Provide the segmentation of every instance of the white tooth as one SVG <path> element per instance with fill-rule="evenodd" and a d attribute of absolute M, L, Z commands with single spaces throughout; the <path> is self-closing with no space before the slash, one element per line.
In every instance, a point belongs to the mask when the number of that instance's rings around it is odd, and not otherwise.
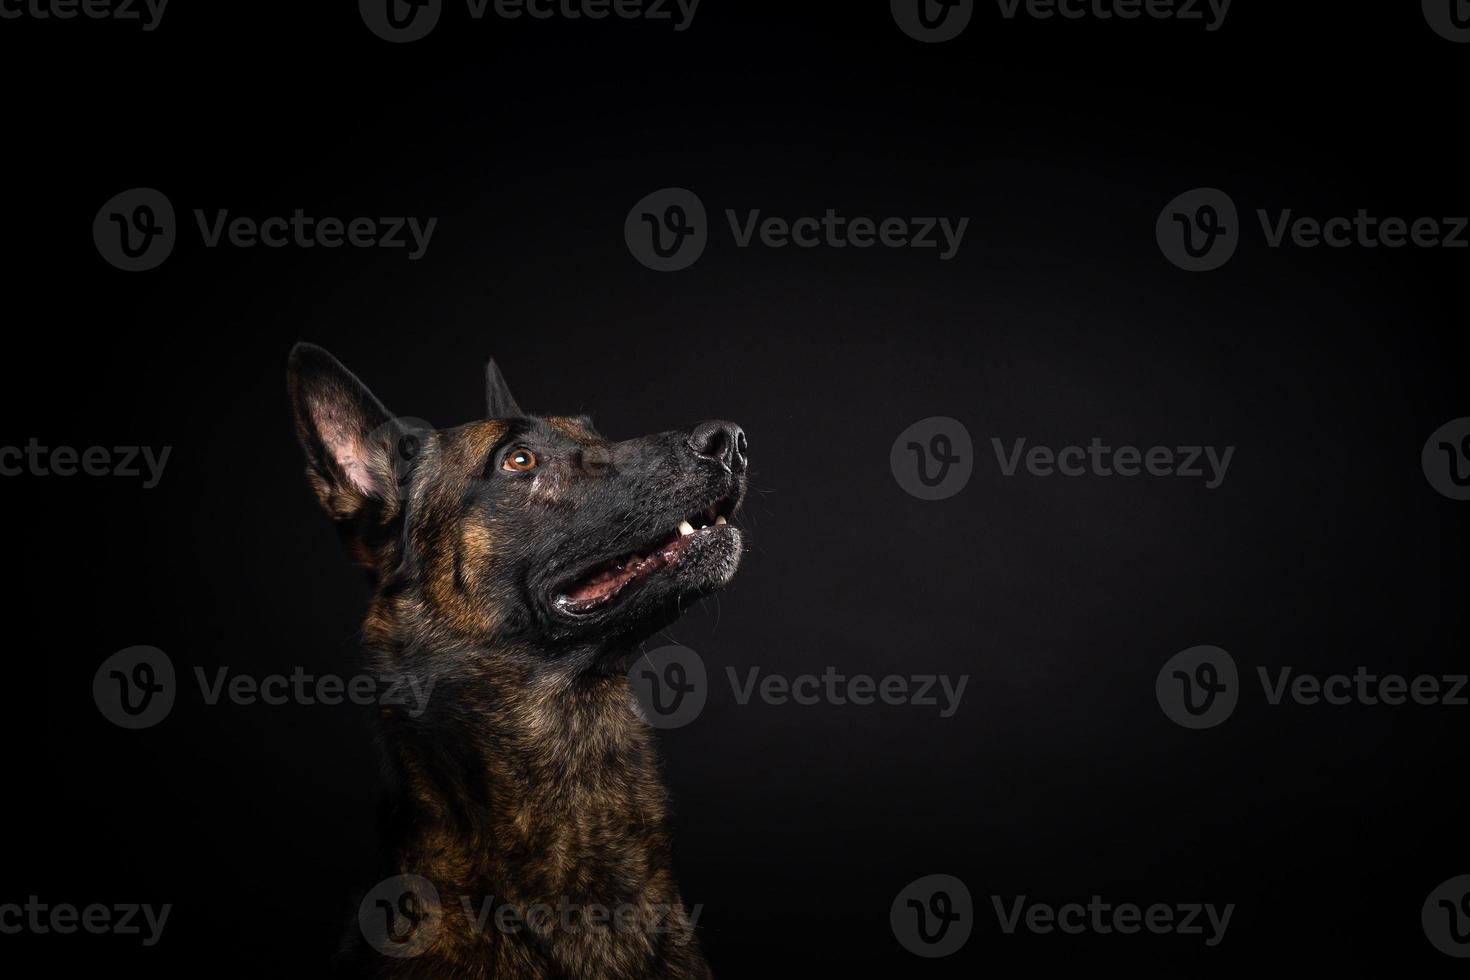
<path fill-rule="evenodd" d="M 682 520 L 678 526 L 678 531 L 681 536 L 686 536 L 694 534 L 694 529 L 690 523 L 686 520 Z"/>
<path fill-rule="evenodd" d="M 726 525 L 728 522 L 724 516 L 717 516 L 714 521 L 715 525 Z"/>

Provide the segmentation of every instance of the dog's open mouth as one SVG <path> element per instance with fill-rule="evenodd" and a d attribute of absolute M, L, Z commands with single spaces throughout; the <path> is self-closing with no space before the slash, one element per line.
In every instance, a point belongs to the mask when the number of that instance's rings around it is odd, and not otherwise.
<path fill-rule="evenodd" d="M 565 612 L 580 615 L 589 613 L 610 603 L 639 583 L 663 570 L 676 566 L 687 549 L 704 535 L 720 533 L 719 529 L 728 525 L 727 517 L 733 509 L 733 499 L 723 498 L 708 507 L 681 520 L 669 535 L 639 550 L 599 564 L 556 592 L 555 604 Z"/>

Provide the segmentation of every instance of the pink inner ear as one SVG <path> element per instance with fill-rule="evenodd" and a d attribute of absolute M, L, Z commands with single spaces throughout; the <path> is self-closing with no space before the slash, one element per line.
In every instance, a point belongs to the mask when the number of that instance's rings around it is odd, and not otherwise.
<path fill-rule="evenodd" d="M 352 488 L 363 495 L 372 496 L 377 495 L 371 469 L 365 436 L 355 418 L 338 406 L 319 406 L 316 415 L 319 435 L 324 445 Z"/>

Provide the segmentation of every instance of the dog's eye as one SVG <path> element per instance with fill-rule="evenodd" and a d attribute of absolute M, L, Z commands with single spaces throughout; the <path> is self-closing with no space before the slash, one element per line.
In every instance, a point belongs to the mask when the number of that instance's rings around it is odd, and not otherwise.
<path fill-rule="evenodd" d="M 537 465 L 538 460 L 534 453 L 527 449 L 521 448 L 513 451 L 506 456 L 502 465 L 504 469 L 516 472 L 524 472 L 534 469 Z"/>

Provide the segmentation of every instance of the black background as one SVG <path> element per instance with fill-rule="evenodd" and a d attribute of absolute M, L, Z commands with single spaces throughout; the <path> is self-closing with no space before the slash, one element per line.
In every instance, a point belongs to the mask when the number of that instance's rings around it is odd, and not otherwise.
<path fill-rule="evenodd" d="M 1461 97 L 1470 50 L 1434 35 L 1416 5 L 1235 3 L 1219 32 L 1196 23 L 1003 20 L 988 4 L 956 41 L 923 46 L 898 31 L 885 4 L 704 1 L 689 31 L 647 22 L 473 22 L 453 3 L 429 39 L 391 46 L 367 32 L 354 5 L 172 4 L 155 33 L 112 22 L 0 21 L 6 111 L 8 352 L 4 444 L 173 446 L 160 487 L 119 479 L 9 478 L 3 483 L 21 585 L 9 591 L 18 658 L 43 661 L 44 736 L 15 750 L 43 770 L 15 784 L 2 901 L 173 903 L 158 946 L 119 936 L 0 937 L 0 950 L 168 974 L 320 976 L 373 865 L 374 756 L 364 708 L 203 705 L 191 680 L 170 718 L 143 733 L 113 728 L 91 703 L 92 672 L 113 651 L 140 643 L 164 648 L 181 671 L 352 673 L 366 592 L 307 488 L 284 397 L 284 358 L 298 338 L 331 348 L 394 410 L 446 426 L 479 417 L 482 358 L 497 356 L 523 406 L 543 412 L 589 411 L 616 438 L 719 416 L 740 421 L 753 446 L 748 555 L 734 586 L 669 631 L 703 656 L 717 682 L 701 718 L 661 737 L 677 813 L 679 876 L 718 976 L 949 976 L 1119 964 L 1149 975 L 1232 975 L 1249 966 L 1292 966 L 1355 976 L 1448 975 L 1459 966 L 1425 941 L 1419 905 L 1441 880 L 1466 872 L 1464 707 L 1267 707 L 1254 668 L 1418 674 L 1464 670 L 1467 508 L 1432 491 L 1418 462 L 1427 435 L 1466 410 L 1462 250 L 1267 249 L 1253 210 L 1410 217 L 1466 214 Z M 1221 946 L 1182 936 L 1005 936 L 997 927 L 988 897 L 1237 904 Z M 1221 489 L 1190 480 L 1002 478 L 989 439 L 1083 445 L 1095 435 L 1114 444 L 1237 446 Z M 933 250 L 736 249 L 723 209 L 790 216 L 844 214 L 971 217 L 959 257 L 942 263 Z M 424 260 L 396 251 L 202 248 L 191 209 L 265 217 L 301 208 L 317 216 L 439 216 Z M 737 704 L 723 669 L 819 674 L 830 665 L 845 673 L 970 675 L 955 717 L 924 707 Z M 1154 241 L 1154 217 L 1174 195 L 1201 185 L 1228 190 L 1248 221 L 1245 243 L 1220 271 L 1189 275 L 1166 262 Z M 1154 676 L 1174 652 L 1205 642 L 1229 649 L 1249 679 L 1241 706 L 1221 728 L 1186 732 L 1158 709 Z M 659 275 L 632 260 L 621 227 L 633 202 L 666 185 L 696 190 L 715 219 L 710 248 L 692 269 Z M 906 882 L 932 872 L 960 876 L 977 900 L 976 933 L 955 957 L 927 962 L 904 952 L 889 930 L 889 904 Z M 160 269 L 128 275 L 99 258 L 89 228 L 103 201 L 135 185 L 162 189 L 183 219 L 180 244 Z M 888 450 L 901 429 L 933 414 L 960 418 L 977 445 L 975 476 L 958 497 L 923 503 L 894 483 Z"/>

